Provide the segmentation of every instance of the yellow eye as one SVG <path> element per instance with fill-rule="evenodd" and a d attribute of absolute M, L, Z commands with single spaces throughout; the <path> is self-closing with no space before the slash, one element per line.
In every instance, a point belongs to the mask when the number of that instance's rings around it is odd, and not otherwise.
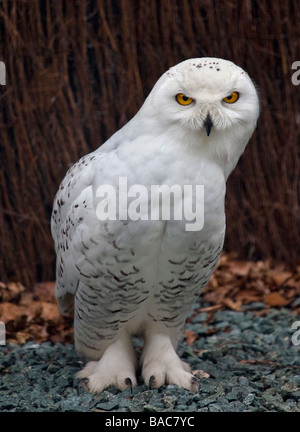
<path fill-rule="evenodd" d="M 192 103 L 194 99 L 191 98 L 184 95 L 185 94 L 180 93 L 176 95 L 176 101 L 181 105 L 188 105 Z"/>
<path fill-rule="evenodd" d="M 223 99 L 224 102 L 229 103 L 231 104 L 236 102 L 239 98 L 239 93 L 237 92 L 232 92 L 231 94 Z"/>

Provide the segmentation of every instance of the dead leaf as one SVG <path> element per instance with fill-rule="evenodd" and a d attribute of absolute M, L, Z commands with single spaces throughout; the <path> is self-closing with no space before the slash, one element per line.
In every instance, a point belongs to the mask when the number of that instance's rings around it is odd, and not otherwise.
<path fill-rule="evenodd" d="M 274 292 L 265 296 L 264 300 L 267 305 L 273 307 L 277 307 L 286 305 L 288 302 L 280 293 Z"/>
<path fill-rule="evenodd" d="M 261 294 L 255 289 L 251 288 L 247 289 L 240 289 L 237 293 L 235 297 L 236 300 L 241 302 L 241 304 L 247 304 L 253 302 L 259 302 L 261 298 Z"/>
<path fill-rule="evenodd" d="M 21 315 L 24 313 L 23 312 L 17 304 L 5 302 L 0 304 L 0 320 L 6 324 L 6 323 L 10 321 L 14 321 L 16 317 Z"/>
<path fill-rule="evenodd" d="M 0 301 L 5 302 L 12 301 L 16 301 L 20 299 L 21 293 L 25 291 L 25 288 L 21 283 L 17 282 L 11 282 L 7 284 L 5 284 L 1 282 L 0 285 Z"/>
<path fill-rule="evenodd" d="M 226 298 L 222 300 L 222 303 L 229 307 L 231 309 L 237 311 L 241 311 L 241 305 L 242 305 L 241 301 L 234 301 L 229 298 Z"/>
<path fill-rule="evenodd" d="M 194 332 L 187 330 L 185 330 L 185 342 L 190 346 L 192 346 L 194 342 L 195 342 L 198 337 L 198 335 Z"/>
<path fill-rule="evenodd" d="M 272 277 L 274 281 L 277 286 L 281 286 L 282 285 L 290 279 L 292 278 L 293 274 L 290 272 L 279 272 L 281 273 L 273 274 Z"/>
<path fill-rule="evenodd" d="M 53 325 L 57 325 L 62 322 L 62 317 L 60 313 L 56 304 L 45 302 L 40 302 L 41 304 L 41 318 L 46 322 L 49 324 Z"/>
<path fill-rule="evenodd" d="M 222 308 L 222 305 L 212 305 L 214 306 L 210 306 L 197 309 L 200 311 L 198 312 L 214 312 Z"/>
<path fill-rule="evenodd" d="M 198 379 L 209 378 L 210 376 L 210 374 L 202 370 L 194 370 L 193 372 L 192 370 L 192 374 L 198 378 Z"/>
<path fill-rule="evenodd" d="M 34 287 L 34 295 L 35 299 L 40 300 L 52 302 L 54 298 L 54 292 L 55 282 L 40 282 L 42 283 L 37 283 Z"/>
<path fill-rule="evenodd" d="M 215 289 L 219 287 L 219 285 L 218 281 L 214 275 L 212 275 L 210 281 L 209 280 L 210 286 L 211 288 Z"/>
<path fill-rule="evenodd" d="M 16 333 L 16 337 L 17 341 L 19 344 L 23 344 L 27 342 L 27 341 L 32 339 L 32 335 L 31 334 L 27 332 L 22 332 L 20 331 Z"/>
<path fill-rule="evenodd" d="M 230 265 L 230 271 L 234 273 L 235 275 L 240 276 L 247 276 L 253 264 L 252 262 L 244 261 L 233 261 Z"/>

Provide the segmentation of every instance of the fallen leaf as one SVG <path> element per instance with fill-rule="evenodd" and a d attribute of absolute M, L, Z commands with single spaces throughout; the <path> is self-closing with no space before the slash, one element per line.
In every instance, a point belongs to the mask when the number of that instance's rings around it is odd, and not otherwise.
<path fill-rule="evenodd" d="M 277 286 L 281 286 L 282 285 L 290 279 L 292 278 L 293 274 L 290 272 L 280 272 L 282 273 L 273 274 L 272 277 L 274 281 Z"/>
<path fill-rule="evenodd" d="M 32 339 L 32 335 L 31 334 L 27 332 L 22 332 L 20 331 L 16 333 L 16 337 L 17 341 L 19 344 L 23 344 L 27 342 L 27 341 Z"/>
<path fill-rule="evenodd" d="M 230 266 L 230 271 L 232 271 L 235 275 L 240 276 L 247 276 L 253 264 L 252 262 L 244 261 L 233 261 Z"/>
<path fill-rule="evenodd" d="M 25 291 L 25 288 L 21 283 L 17 282 L 11 282 L 7 284 L 5 284 L 1 282 L 0 285 L 0 301 L 5 302 L 12 301 L 16 301 L 20 299 L 21 293 Z"/>
<path fill-rule="evenodd" d="M 41 302 L 41 317 L 43 320 L 49 324 L 53 325 L 57 325 L 62 322 L 63 319 L 60 313 L 56 304 L 45 302 Z"/>
<path fill-rule="evenodd" d="M 185 342 L 190 346 L 192 346 L 195 341 L 198 337 L 198 336 L 195 332 L 187 330 L 185 330 Z"/>
<path fill-rule="evenodd" d="M 266 304 L 272 307 L 279 306 L 283 306 L 287 304 L 288 302 L 280 293 L 274 292 L 265 296 L 264 300 Z"/>
<path fill-rule="evenodd" d="M 222 308 L 222 305 L 212 305 L 214 306 L 210 306 L 197 309 L 200 311 L 198 312 L 213 312 L 218 310 Z"/>
<path fill-rule="evenodd" d="M 5 302 L 0 304 L 0 320 L 6 324 L 7 322 L 16 320 L 15 319 L 15 318 L 23 314 L 23 312 L 17 304 Z"/>
<path fill-rule="evenodd" d="M 234 301 L 229 298 L 226 298 L 222 300 L 222 303 L 227 306 L 231 309 L 237 311 L 241 311 L 241 305 L 242 305 L 241 301 Z"/>
<path fill-rule="evenodd" d="M 210 374 L 202 370 L 194 370 L 193 369 L 192 374 L 195 376 L 200 379 L 207 378 L 211 377 L 210 376 Z"/>

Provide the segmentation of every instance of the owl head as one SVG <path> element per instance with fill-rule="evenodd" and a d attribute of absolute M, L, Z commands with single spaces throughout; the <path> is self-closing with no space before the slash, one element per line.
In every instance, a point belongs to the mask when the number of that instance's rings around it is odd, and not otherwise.
<path fill-rule="evenodd" d="M 227 60 L 215 58 L 197 58 L 184 61 L 171 68 L 158 80 L 144 104 L 144 115 L 146 109 L 148 118 L 156 118 L 162 129 L 168 130 L 170 134 L 177 135 L 178 139 L 190 144 L 200 147 L 204 150 L 218 155 L 222 160 L 231 160 L 228 170 L 232 170 L 245 147 L 255 128 L 259 114 L 259 101 L 256 89 L 248 74 L 242 68 Z"/>

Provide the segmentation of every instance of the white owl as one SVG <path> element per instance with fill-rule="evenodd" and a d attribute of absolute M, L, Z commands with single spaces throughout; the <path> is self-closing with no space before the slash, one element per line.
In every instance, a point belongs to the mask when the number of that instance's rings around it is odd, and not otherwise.
<path fill-rule="evenodd" d="M 224 202 L 227 178 L 234 168 L 256 126 L 259 113 L 259 103 L 256 89 L 247 73 L 231 62 L 216 58 L 197 58 L 187 60 L 173 67 L 163 74 L 134 118 L 97 150 L 81 159 L 68 171 L 55 198 L 51 226 L 57 254 L 57 277 L 55 294 L 62 314 L 74 310 L 74 331 L 76 351 L 89 361 L 78 376 L 84 378 L 90 392 L 99 392 L 112 384 L 120 389 L 136 386 L 138 367 L 146 384 L 155 389 L 165 384 L 175 384 L 196 392 L 199 384 L 187 364 L 179 359 L 176 350 L 188 312 L 208 281 L 217 263 L 222 250 L 225 231 Z M 181 187 L 182 194 L 169 200 L 161 199 L 159 203 L 159 213 L 145 218 L 145 211 L 138 216 L 138 210 L 152 208 L 150 189 L 154 186 Z M 202 203 L 203 225 L 197 230 L 187 230 L 187 215 L 177 207 L 189 203 L 195 206 Z M 143 336 L 144 345 L 139 363 L 130 338 L 136 334 Z M 107 218 L 99 216 L 99 202 L 116 211 L 107 211 Z M 203 186 L 202 202 L 187 186 L 194 187 Z M 104 184 L 117 193 L 111 195 L 98 193 Z M 120 190 L 120 179 L 126 182 L 129 197 L 124 198 L 124 190 Z M 135 217 L 126 217 L 125 206 L 136 209 Z M 165 206 L 170 206 L 170 218 L 162 217 Z"/>

